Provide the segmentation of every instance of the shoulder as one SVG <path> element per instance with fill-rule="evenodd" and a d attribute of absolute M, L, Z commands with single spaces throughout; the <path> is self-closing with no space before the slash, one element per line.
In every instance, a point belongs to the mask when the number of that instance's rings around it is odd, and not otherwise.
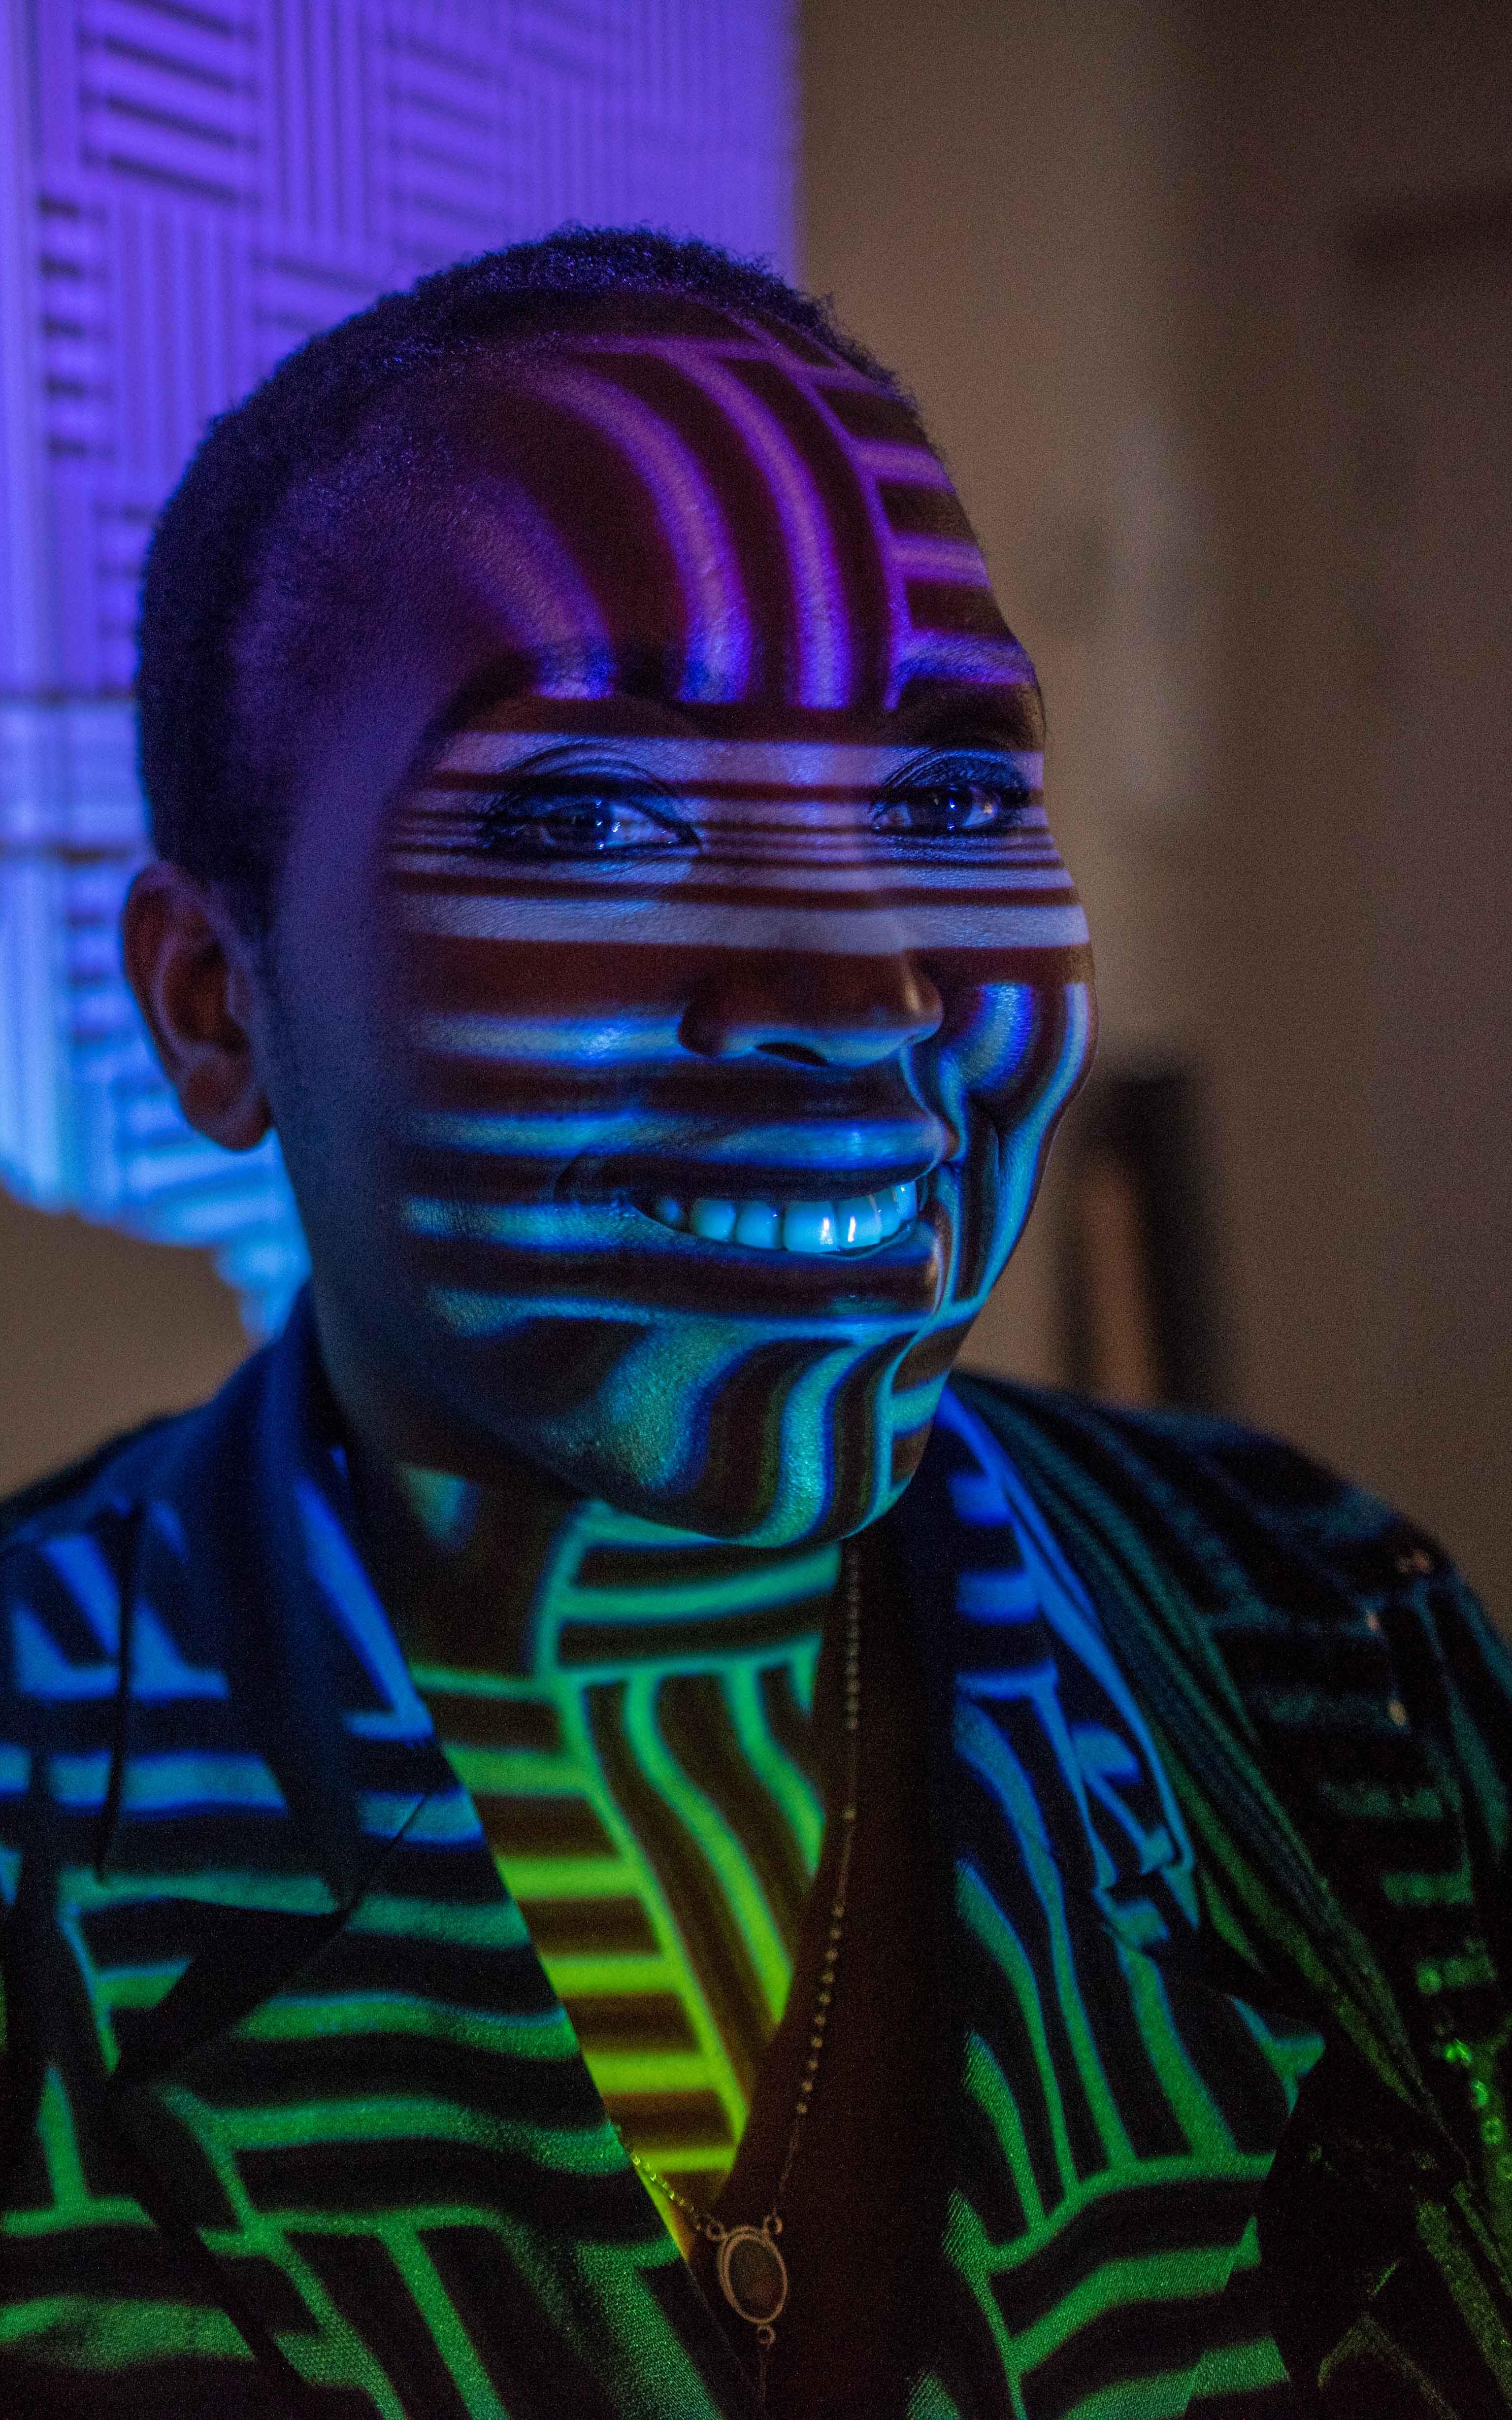
<path fill-rule="evenodd" d="M 1201 1634 L 1255 1719 L 1274 1722 L 1304 1713 L 1313 1726 L 1330 1707 L 1353 1720 L 1369 1699 L 1388 1731 L 1406 1711 L 1414 1726 L 1435 1735 L 1482 1807 L 1498 1854 L 1512 1849 L 1512 1652 L 1442 1545 L 1384 1501 L 1285 1441 L 1222 1418 L 1183 1411 L 1129 1408 L 966 1373 L 951 1383 L 1004 1447 L 1069 1550 L 1089 1549 L 1124 1637 L 1155 1618 Z"/>
<path fill-rule="evenodd" d="M 1381 1499 L 1283 1439 L 1216 1415 L 1166 1408 L 1129 1407 L 968 1372 L 952 1382 L 1008 1450 L 1029 1461 L 1028 1480 L 1037 1478 L 1093 1517 L 1128 1525 L 1148 1538 L 1163 1536 L 1184 1562 L 1195 1550 L 1211 1572 L 1219 1560 L 1266 1600 L 1285 1605 L 1301 1590 L 1310 1600 L 1319 1588 L 1369 1597 L 1399 1582 L 1448 1572 L 1448 1559 L 1431 1538 Z"/>

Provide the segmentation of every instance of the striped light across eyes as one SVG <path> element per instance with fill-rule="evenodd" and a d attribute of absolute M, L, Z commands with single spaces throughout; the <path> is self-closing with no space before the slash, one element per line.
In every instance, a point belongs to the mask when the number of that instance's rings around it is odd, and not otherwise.
<path fill-rule="evenodd" d="M 393 831 L 391 868 L 408 930 L 482 940 L 591 940 L 595 929 L 615 943 L 893 954 L 902 947 L 1065 952 L 1086 944 L 1086 922 L 1046 827 L 1039 797 L 1041 759 L 1029 752 L 966 752 L 902 760 L 898 751 L 813 743 L 640 741 L 632 764 L 558 741 L 478 731 L 459 736 L 425 787 L 411 796 Z"/>

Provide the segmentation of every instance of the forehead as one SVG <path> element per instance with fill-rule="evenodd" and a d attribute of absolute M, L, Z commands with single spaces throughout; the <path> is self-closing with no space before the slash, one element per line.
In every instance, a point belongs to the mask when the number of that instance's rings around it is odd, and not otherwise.
<path fill-rule="evenodd" d="M 501 373 L 469 387 L 463 446 L 472 489 L 467 542 L 487 586 L 500 653 L 515 692 L 563 700 L 606 698 L 628 687 L 694 710 L 739 709 L 742 728 L 763 708 L 875 718 L 965 693 L 1022 702 L 1033 670 L 998 613 L 980 551 L 947 474 L 905 406 L 873 380 L 803 334 L 705 311 L 681 314 L 675 331 L 587 334 L 507 361 Z M 475 687 L 464 708 L 480 711 L 489 701 Z"/>

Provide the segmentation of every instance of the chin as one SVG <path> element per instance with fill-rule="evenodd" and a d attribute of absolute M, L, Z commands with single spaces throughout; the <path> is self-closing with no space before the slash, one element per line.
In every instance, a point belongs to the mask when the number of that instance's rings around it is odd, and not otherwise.
<path fill-rule="evenodd" d="M 776 1336 L 738 1325 L 552 1321 L 550 1335 L 517 1336 L 513 1354 L 494 1339 L 453 1400 L 480 1417 L 512 1452 L 547 1470 L 565 1488 L 660 1526 L 764 1549 L 838 1539 L 872 1523 L 895 1501 L 918 1465 L 948 1372 L 965 1332 L 965 1323 L 872 1339 Z"/>

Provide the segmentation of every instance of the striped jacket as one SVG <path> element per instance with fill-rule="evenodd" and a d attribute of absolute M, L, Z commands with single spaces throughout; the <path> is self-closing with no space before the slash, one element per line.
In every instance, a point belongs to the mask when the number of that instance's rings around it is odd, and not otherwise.
<path fill-rule="evenodd" d="M 947 2002 L 956 2041 L 933 2275 L 921 2281 L 907 2420 L 1103 2412 L 1471 2420 L 1512 2412 L 1500 2039 L 1507 2027 L 1504 1875 L 1512 1769 L 1512 1668 L 1470 1597 L 1430 1543 L 1290 1450 L 1222 1423 L 1171 1414 L 1133 1414 L 968 1376 L 892 1522 L 909 1572 L 929 1681 L 930 1754 L 955 1875 Z M 0 1715 L 0 1843 L 7 2038 L 0 2230 L 0 2412 L 34 2414 L 507 2415 L 520 2420 L 749 2420 L 746 2381 L 627 2163 L 350 1545 L 339 1454 L 322 1435 L 305 1312 L 207 1407 L 139 1433 L 6 1507 L 0 1569 L 10 1650 Z M 1097 2128 L 1134 2131 L 1136 2088 L 1103 2056 L 1109 2112 L 1084 2105 L 1098 2051 L 1045 2055 L 1042 2150 L 1030 2109 L 1005 2105 L 1027 1987 L 1014 1970 L 1007 1827 L 981 1728 L 1000 1677 L 992 1628 L 972 1615 L 993 1473 L 958 1458 L 969 1434 L 1007 1457 L 1090 1601 L 1157 1746 L 1196 1854 L 1199 1932 L 1112 1940 L 1107 1976 L 1172 2010 L 1187 2076 L 1222 2102 L 1225 2039 L 1312 2042 L 1286 2084 L 1227 2117 L 1234 2154 L 1204 2196 L 1172 2192 L 1150 2164 L 1119 2204 L 1117 2325 L 1121 2382 L 1084 2396 L 1064 2362 L 1014 2371 L 1025 2342 L 1099 2223 Z M 1117 1891 L 1086 1933 L 1120 1923 Z"/>

